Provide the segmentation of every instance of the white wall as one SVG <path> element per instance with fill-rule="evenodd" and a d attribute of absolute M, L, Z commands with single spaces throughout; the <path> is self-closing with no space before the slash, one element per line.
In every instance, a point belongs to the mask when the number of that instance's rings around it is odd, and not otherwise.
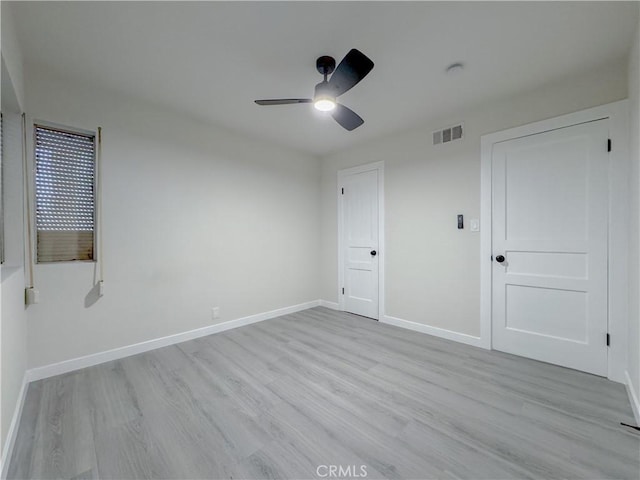
<path fill-rule="evenodd" d="M 36 282 L 42 302 L 29 308 L 29 366 L 36 367 L 238 318 L 318 299 L 319 185 L 319 161 L 313 157 L 253 141 L 156 106 L 47 76 L 46 72 L 27 70 L 27 110 L 33 118 L 91 130 L 103 126 L 103 175 L 105 296 L 98 299 L 93 291 L 94 263 L 45 264 L 36 266 Z M 211 307 L 221 308 L 221 319 L 212 321 Z"/>
<path fill-rule="evenodd" d="M 494 132 L 625 98 L 627 94 L 626 65 L 618 62 L 509 99 L 497 101 L 488 99 L 485 104 L 410 130 L 373 141 L 367 145 L 335 154 L 323 159 L 322 170 L 322 298 L 337 302 L 338 288 L 337 281 L 336 182 L 337 170 L 347 167 L 377 161 L 385 161 L 386 269 L 386 315 L 473 336 L 480 336 L 479 233 L 456 229 L 456 214 L 464 214 L 468 227 L 469 219 L 479 217 L 480 189 L 480 135 Z M 436 146 L 431 146 L 431 131 L 461 121 L 465 123 L 465 138 L 458 143 Z"/>
<path fill-rule="evenodd" d="M 24 106 L 24 98 L 23 57 L 18 42 L 15 30 L 15 21 L 11 10 L 11 6 L 5 2 L 0 3 L 1 31 L 1 45 L 2 55 L 8 71 L 13 83 L 14 95 L 21 106 Z"/>
<path fill-rule="evenodd" d="M 629 58 L 629 94 L 631 118 L 630 125 L 630 160 L 631 170 L 629 178 L 631 199 L 630 203 L 629 240 L 630 259 L 629 268 L 629 319 L 628 352 L 628 372 L 636 398 L 640 400 L 640 17 L 639 15 L 638 27 Z M 636 409 L 636 414 L 640 413 Z"/>
<path fill-rule="evenodd" d="M 9 429 L 17 407 L 27 365 L 27 316 L 24 303 L 24 248 L 22 170 L 21 147 L 21 122 L 20 113 L 23 100 L 22 69 L 22 60 L 13 28 L 13 19 L 4 1 L 1 6 L 1 103 L 3 115 L 3 179 L 5 262 L 0 268 L 0 448 L 4 463 Z"/>
<path fill-rule="evenodd" d="M 27 314 L 24 301 L 25 275 L 23 257 L 24 252 L 23 221 L 23 202 L 21 148 L 21 116 L 3 109 L 3 156 L 4 170 L 5 262 L 0 269 L 2 290 L 1 294 L 0 321 L 1 409 L 1 429 L 3 445 L 14 414 L 27 365 Z"/>

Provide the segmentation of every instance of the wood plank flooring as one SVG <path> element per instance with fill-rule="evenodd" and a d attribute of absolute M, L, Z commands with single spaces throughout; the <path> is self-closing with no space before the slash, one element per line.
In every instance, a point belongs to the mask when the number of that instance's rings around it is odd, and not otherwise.
<path fill-rule="evenodd" d="M 327 478 L 333 464 L 342 478 L 362 478 L 365 469 L 367 478 L 475 478 L 498 479 L 525 478 L 640 478 L 640 436 L 619 422 L 634 423 L 624 386 L 599 377 L 498 352 L 490 352 L 390 326 L 350 314 L 317 308 L 32 383 L 29 387 L 8 478 L 123 479 L 152 478 L 300 479 Z"/>

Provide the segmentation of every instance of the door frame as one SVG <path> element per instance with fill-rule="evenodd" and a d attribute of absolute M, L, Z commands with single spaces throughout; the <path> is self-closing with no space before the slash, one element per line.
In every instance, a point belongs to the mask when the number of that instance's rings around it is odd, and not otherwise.
<path fill-rule="evenodd" d="M 338 286 L 337 290 L 338 300 L 338 310 L 345 311 L 344 295 L 342 293 L 342 289 L 344 285 L 344 260 L 343 251 L 344 247 L 343 236 L 344 229 L 343 224 L 343 197 L 341 191 L 343 178 L 350 175 L 376 170 L 378 173 L 378 317 L 378 321 L 385 316 L 384 304 L 385 305 L 384 287 L 385 271 L 384 267 L 386 255 L 385 247 L 384 224 L 384 161 L 380 161 L 339 170 L 337 173 L 337 180 L 336 193 L 337 197 L 338 231 Z"/>
<path fill-rule="evenodd" d="M 601 119 L 609 119 L 609 137 L 612 142 L 612 149 L 609 155 L 609 221 L 608 244 L 608 330 L 611 337 L 611 344 L 608 351 L 608 378 L 624 384 L 627 359 L 628 306 L 628 201 L 629 197 L 628 188 L 629 157 L 628 150 L 628 100 L 622 100 L 565 115 L 494 133 L 483 135 L 481 139 L 481 204 L 480 215 L 482 224 L 480 244 L 480 306 L 481 334 L 480 345 L 488 350 L 492 348 L 492 161 L 493 144 Z"/>

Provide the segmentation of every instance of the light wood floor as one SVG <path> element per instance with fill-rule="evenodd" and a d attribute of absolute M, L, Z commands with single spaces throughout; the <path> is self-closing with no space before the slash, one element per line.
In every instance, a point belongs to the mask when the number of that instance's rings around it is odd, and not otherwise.
<path fill-rule="evenodd" d="M 490 352 L 394 327 L 352 315 L 316 308 L 30 384 L 8 478 L 247 478 L 320 478 L 332 464 L 360 475 L 363 465 L 369 478 L 640 478 L 640 436 L 619 423 L 634 423 L 624 386 L 595 376 L 497 352 Z"/>

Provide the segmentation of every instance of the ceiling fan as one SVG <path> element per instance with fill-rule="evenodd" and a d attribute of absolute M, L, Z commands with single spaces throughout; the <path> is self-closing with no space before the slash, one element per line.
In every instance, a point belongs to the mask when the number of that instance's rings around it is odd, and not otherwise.
<path fill-rule="evenodd" d="M 316 85 L 314 99 L 302 98 L 272 99 L 255 100 L 256 104 L 264 106 L 312 103 L 317 110 L 331 113 L 332 117 L 345 129 L 351 131 L 363 124 L 364 120 L 357 114 L 345 106 L 336 102 L 336 98 L 349 90 L 357 84 L 372 70 L 374 63 L 365 55 L 356 49 L 351 49 L 336 68 L 335 58 L 328 56 L 319 57 L 316 61 L 316 67 L 319 73 L 324 76 L 324 80 Z M 328 81 L 328 75 L 333 73 Z"/>

